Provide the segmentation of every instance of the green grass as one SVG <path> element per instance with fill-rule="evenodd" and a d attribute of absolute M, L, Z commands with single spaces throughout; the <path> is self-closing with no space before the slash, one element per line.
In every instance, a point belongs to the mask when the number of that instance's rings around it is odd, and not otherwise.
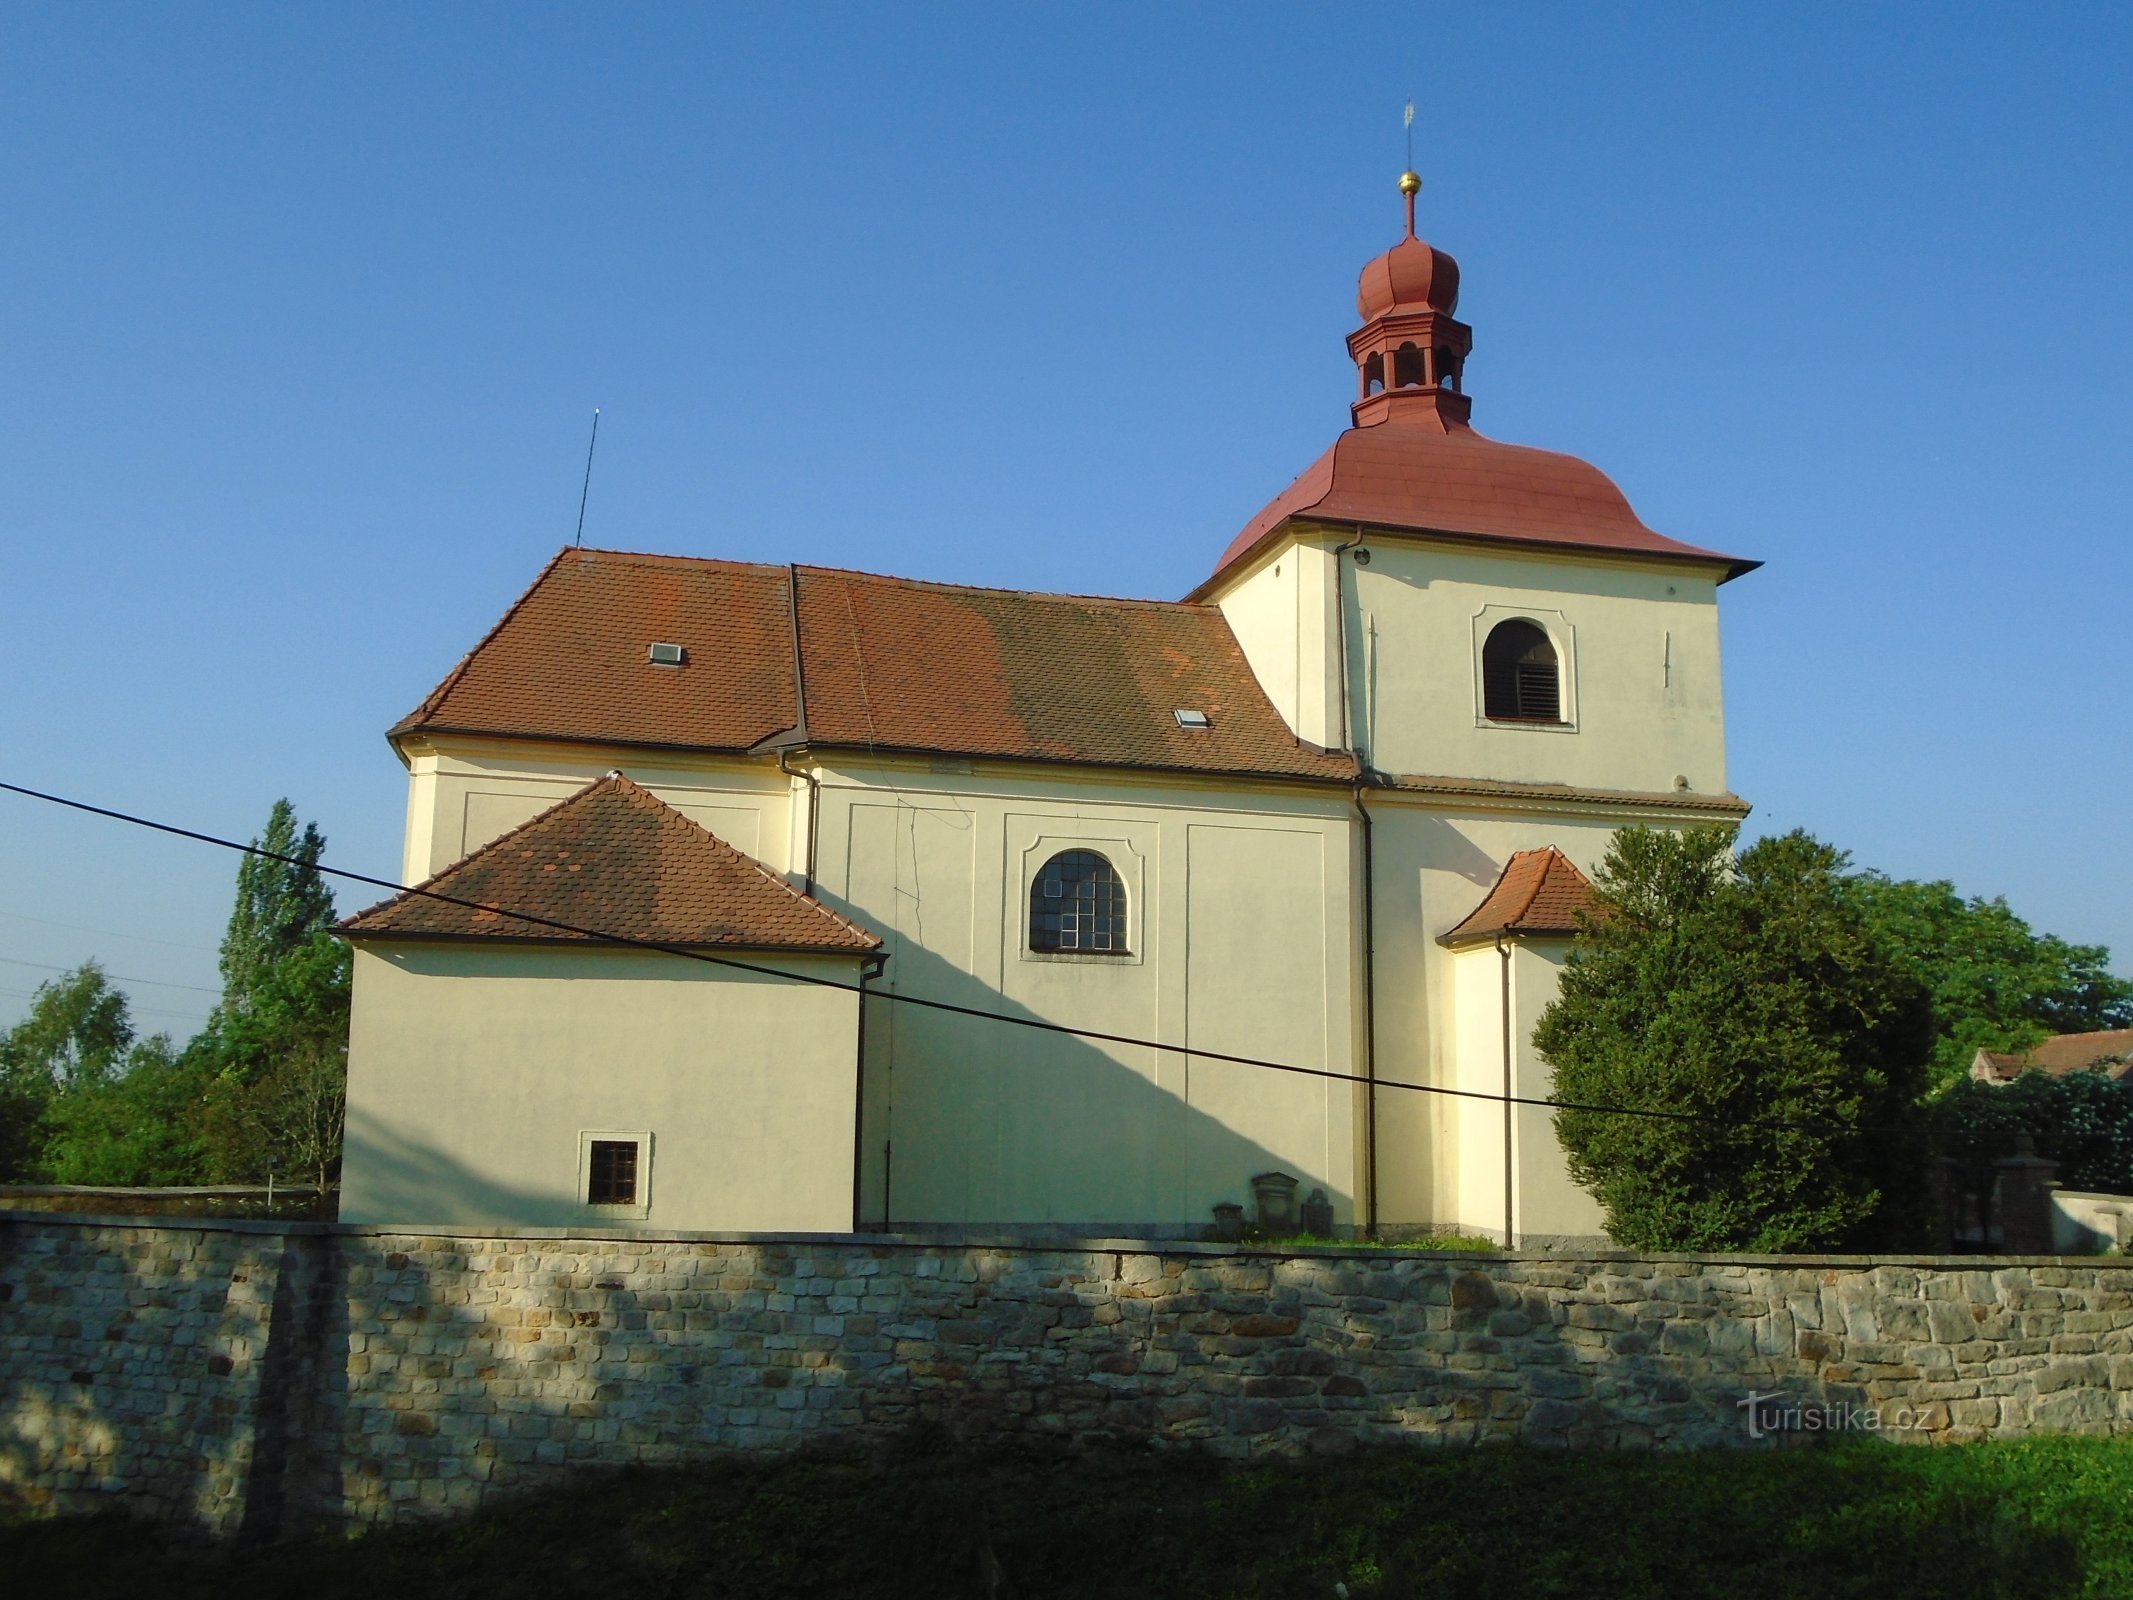
<path fill-rule="evenodd" d="M 637 1469 L 518 1499 L 471 1519 L 237 1553 L 169 1546 L 157 1530 L 113 1517 L 0 1523 L 0 1570 L 11 1593 L 27 1595 L 420 1600 L 424 1597 L 715 1596 L 959 1597 L 1333 1597 L 1337 1581 L 1354 1597 L 1463 1595 L 1735 1597 L 2124 1596 L 2133 1592 L 2133 1441 L 2062 1437 L 1934 1449 L 1864 1441 L 1817 1449 L 1701 1453 L 1406 1449 L 1240 1467 L 1173 1451 L 956 1450 L 921 1435 L 885 1452 L 727 1460 L 665 1473 Z M 988 1560 L 1006 1577 L 988 1588 Z"/>

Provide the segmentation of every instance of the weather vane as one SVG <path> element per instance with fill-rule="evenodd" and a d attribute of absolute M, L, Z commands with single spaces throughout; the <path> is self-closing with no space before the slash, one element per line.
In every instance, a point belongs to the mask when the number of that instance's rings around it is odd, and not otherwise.
<path fill-rule="evenodd" d="M 1413 142 L 1414 102 L 1410 99 L 1406 102 L 1404 115 L 1407 149 L 1407 164 L 1399 179 L 1399 189 L 1405 199 L 1407 233 L 1412 237 L 1415 231 L 1415 197 L 1422 186 L 1422 181 L 1414 169 Z"/>

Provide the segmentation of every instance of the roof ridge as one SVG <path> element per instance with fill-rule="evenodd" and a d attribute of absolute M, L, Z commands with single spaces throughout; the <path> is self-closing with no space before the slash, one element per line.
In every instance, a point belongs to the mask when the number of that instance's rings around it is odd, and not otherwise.
<path fill-rule="evenodd" d="M 706 828 L 704 832 L 716 843 L 773 885 L 851 933 L 880 942 L 878 937 L 811 894 L 796 889 L 781 875 L 773 872 L 758 861 L 742 852 Z M 684 820 L 702 828 L 683 814 L 676 812 Z"/>
<path fill-rule="evenodd" d="M 680 554 L 669 552 L 624 550 L 601 547 L 565 546 L 558 557 L 575 553 L 583 556 L 606 557 L 652 565 L 704 566 L 772 574 L 784 571 L 787 564 L 749 561 L 736 558 Z"/>
<path fill-rule="evenodd" d="M 865 929 L 847 919 L 819 899 L 797 889 L 781 875 L 772 871 L 703 824 L 662 799 L 655 793 L 616 769 L 571 798 L 583 798 L 604 783 L 612 783 L 635 802 L 647 804 L 663 817 L 670 817 L 703 834 L 717 851 L 737 865 L 750 869 L 773 887 L 845 929 L 863 937 L 874 937 Z"/>
<path fill-rule="evenodd" d="M 1539 856 L 1541 860 L 1522 901 L 1507 921 L 1510 926 L 1517 926 L 1531 910 L 1545 886 L 1554 858 L 1558 853 L 1552 844 L 1535 849 L 1515 852 L 1511 863 L 1507 863 L 1507 868 L 1523 857 Z"/>
<path fill-rule="evenodd" d="M 1210 603 L 1135 596 L 1099 595 L 998 586 L 957 583 L 945 580 L 917 578 L 808 563 L 793 563 L 798 572 L 916 589 L 1002 595 L 1035 601 L 1090 604 L 1198 614 L 1220 611 Z"/>
<path fill-rule="evenodd" d="M 434 884 L 481 858 L 498 850 L 515 838 L 542 823 L 564 808 L 587 796 L 600 787 L 617 779 L 639 793 L 645 792 L 618 771 L 614 770 L 557 800 L 534 815 L 428 876 L 416 885 L 406 886 L 385 900 L 340 920 L 336 927 L 351 924 L 413 897 L 428 885 Z M 506 908 L 484 905 L 485 909 L 507 914 Z"/>
<path fill-rule="evenodd" d="M 388 735 L 416 724 L 430 715 L 448 696 L 451 691 L 465 675 L 479 653 L 493 642 L 540 588 L 569 551 L 566 547 L 552 557 L 491 627 L 418 705 L 416 709 L 396 723 Z"/>

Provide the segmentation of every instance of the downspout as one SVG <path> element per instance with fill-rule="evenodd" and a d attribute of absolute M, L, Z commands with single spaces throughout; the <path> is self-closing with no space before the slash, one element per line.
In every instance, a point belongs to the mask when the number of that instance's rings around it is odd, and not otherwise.
<path fill-rule="evenodd" d="M 1341 555 L 1362 545 L 1365 531 L 1358 523 L 1353 540 L 1334 547 L 1338 662 L 1340 673 L 1340 728 L 1342 745 L 1356 761 L 1358 770 L 1353 793 L 1362 838 L 1363 1022 L 1365 1078 L 1364 1183 L 1364 1224 L 1366 1237 L 1377 1238 L 1379 1230 L 1375 1013 L 1374 878 L 1372 819 L 1364 799 L 1369 780 L 1366 755 L 1354 747 L 1349 709 L 1350 679 L 1345 630 L 1345 592 Z"/>
<path fill-rule="evenodd" d="M 1365 1236 L 1375 1239 L 1379 1230 L 1375 1049 L 1374 973 L 1375 969 L 1372 818 L 1364 802 L 1366 780 L 1358 776 L 1352 798 L 1359 817 L 1362 849 L 1363 985 L 1363 1019 L 1366 1090 L 1365 1123 Z"/>
<path fill-rule="evenodd" d="M 1501 962 L 1501 1021 L 1504 1131 L 1503 1148 L 1505 1249 L 1515 1249 L 1514 1220 L 1514 1085 L 1511 1010 L 1511 953 L 1502 931 L 1495 935 L 1495 946 Z"/>
<path fill-rule="evenodd" d="M 807 785 L 807 817 L 802 892 L 810 897 L 814 896 L 820 783 L 814 771 L 797 772 L 788 765 L 789 748 L 781 748 L 778 753 L 778 769 L 790 778 L 798 777 Z"/>
<path fill-rule="evenodd" d="M 786 745 L 780 748 L 778 758 L 779 769 L 789 777 L 800 776 L 807 785 L 807 834 L 804 854 L 803 893 L 813 896 L 816 872 L 820 783 L 816 772 L 796 773 L 787 765 L 790 748 L 806 746 L 810 738 L 808 725 L 797 589 L 798 583 L 796 564 L 788 564 L 788 594 L 796 720 Z"/>
<path fill-rule="evenodd" d="M 855 1091 L 852 1220 L 851 1231 L 857 1233 L 863 1231 L 864 1204 L 863 1200 L 864 1130 L 866 1067 L 866 1004 L 868 983 L 880 974 L 887 958 L 883 952 L 876 951 L 864 958 L 860 967 L 857 1012 L 857 1043 L 855 1053 Z"/>

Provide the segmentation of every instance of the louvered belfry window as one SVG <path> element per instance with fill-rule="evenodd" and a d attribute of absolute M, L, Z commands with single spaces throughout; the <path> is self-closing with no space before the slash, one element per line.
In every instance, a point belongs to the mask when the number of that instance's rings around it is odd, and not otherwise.
<path fill-rule="evenodd" d="M 1562 721 L 1558 656 L 1546 633 L 1532 622 L 1515 619 L 1499 623 L 1488 636 L 1482 652 L 1484 712 L 1492 720 L 1556 722 Z"/>
<path fill-rule="evenodd" d="M 1089 850 L 1069 850 L 1050 857 L 1041 867 L 1031 889 L 1029 948 L 1036 952 L 1124 955 L 1128 952 L 1125 889 L 1117 873 L 1105 856 Z"/>

